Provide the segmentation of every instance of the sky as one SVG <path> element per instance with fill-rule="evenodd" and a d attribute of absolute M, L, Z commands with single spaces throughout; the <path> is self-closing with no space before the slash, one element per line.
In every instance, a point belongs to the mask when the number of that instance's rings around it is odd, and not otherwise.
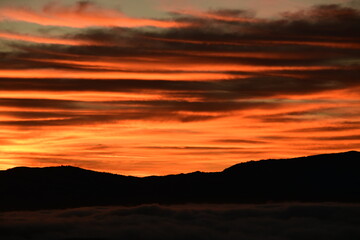
<path fill-rule="evenodd" d="M 139 176 L 173 174 L 197 171 L 218 171 L 237 163 L 251 160 L 285 158 L 360 149 L 360 1 L 333 0 L 329 1 L 317 0 L 209 0 L 185 1 L 155 0 L 91 1 L 1 0 L 0 8 L 0 169 L 22 166 L 40 167 L 62 165 L 70 165 L 100 171 Z"/>

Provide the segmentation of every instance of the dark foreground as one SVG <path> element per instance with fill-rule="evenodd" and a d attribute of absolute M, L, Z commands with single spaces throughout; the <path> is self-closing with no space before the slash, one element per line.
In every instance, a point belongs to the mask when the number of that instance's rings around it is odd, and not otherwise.
<path fill-rule="evenodd" d="M 94 239 L 154 240 L 243 240 L 360 240 L 360 204 L 311 203 L 306 204 L 294 203 L 290 204 L 283 203 L 281 204 L 238 205 L 179 205 L 175 206 L 145 205 L 134 207 L 92 207 L 61 210 L 50 210 L 0 213 L 0 240 L 25 240 L 29 239 L 46 240 L 70 239 L 75 240 Z"/>
<path fill-rule="evenodd" d="M 15 168 L 0 172 L 0 211 L 53 209 L 70 208 L 90 206 L 134 206 L 144 204 L 184 204 L 188 203 L 205 204 L 263 203 L 274 202 L 329 202 L 360 203 L 360 152 L 353 151 L 344 153 L 320 155 L 291 159 L 255 161 L 235 165 L 221 172 L 207 173 L 198 172 L 160 177 L 151 177 L 141 178 L 102 173 L 71 167 L 27 168 Z"/>

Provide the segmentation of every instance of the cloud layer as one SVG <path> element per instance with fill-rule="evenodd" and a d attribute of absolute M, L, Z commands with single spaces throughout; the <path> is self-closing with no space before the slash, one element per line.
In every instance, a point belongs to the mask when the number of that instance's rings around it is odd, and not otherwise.
<path fill-rule="evenodd" d="M 360 13 L 358 9 L 339 5 L 320 5 L 295 12 L 282 13 L 278 18 L 266 19 L 258 18 L 252 11 L 219 9 L 204 12 L 193 9 L 170 11 L 167 18 L 159 19 L 133 18 L 123 13 L 87 2 L 79 2 L 73 5 L 50 3 L 39 9 L 12 6 L 0 8 L 0 21 L 33 26 L 36 30 L 28 32 L 0 31 L 0 41 L 9 49 L 0 53 L 0 121 L 2 141 L 9 143 L 0 148 L 4 153 L 4 168 L 19 165 L 44 166 L 55 160 L 66 163 L 78 158 L 80 166 L 90 168 L 103 164 L 103 170 L 141 175 L 173 173 L 167 169 L 176 161 L 178 173 L 197 170 L 213 171 L 219 170 L 239 161 L 261 158 L 289 157 L 338 150 L 350 150 L 359 148 L 359 131 L 360 104 L 359 59 L 360 54 L 359 33 Z M 88 150 L 99 143 L 108 147 L 100 153 Z M 82 159 L 94 163 L 89 165 L 81 165 Z M 138 169 L 146 164 L 148 170 Z"/>
<path fill-rule="evenodd" d="M 359 221 L 358 216 L 360 212 L 359 205 L 319 204 L 268 204 L 266 205 L 205 205 L 169 206 L 147 205 L 135 207 L 97 207 L 61 210 L 51 210 L 32 212 L 9 212 L 0 214 L 0 235 L 2 239 L 11 240 L 17 240 L 33 238 L 38 239 L 181 239 L 212 239 L 216 240 L 245 239 L 255 240 L 260 239 L 288 240 L 307 239 L 327 239 L 331 240 L 346 239 L 352 240 L 360 238 Z"/>

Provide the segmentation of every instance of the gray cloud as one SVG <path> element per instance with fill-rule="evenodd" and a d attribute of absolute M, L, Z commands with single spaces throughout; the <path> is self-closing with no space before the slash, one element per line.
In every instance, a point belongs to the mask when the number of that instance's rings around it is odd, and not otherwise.
<path fill-rule="evenodd" d="M 157 32 L 146 29 L 115 28 L 81 29 L 78 32 L 64 35 L 66 39 L 90 40 L 103 45 L 66 46 L 64 45 L 8 43 L 15 51 L 11 53 L 1 53 L 0 70 L 51 69 L 109 73 L 115 71 L 102 66 L 91 68 L 65 61 L 99 61 L 103 60 L 118 63 L 125 60 L 143 66 L 154 63 L 165 64 L 169 69 L 156 69 L 152 70 L 140 69 L 121 70 L 130 72 L 157 73 L 195 73 L 195 69 L 171 69 L 178 64 L 188 66 L 225 66 L 229 64 L 237 66 L 250 66 L 279 67 L 278 70 L 253 71 L 249 70 L 217 70 L 202 68 L 197 72 L 226 74 L 226 78 L 199 81 L 191 80 L 176 81 L 129 79 L 68 79 L 56 76 L 47 79 L 35 78 L 0 78 L 0 89 L 4 91 L 87 92 L 158 93 L 163 100 L 170 96 L 180 99 L 192 98 L 196 101 L 178 100 L 103 102 L 91 102 L 67 100 L 45 99 L 0 98 L 0 106 L 23 108 L 10 114 L 18 121 L 1 121 L 0 125 L 31 126 L 51 126 L 116 121 L 127 119 L 174 120 L 183 122 L 196 121 L 204 121 L 228 115 L 235 111 L 244 111 L 254 109 L 266 109 L 292 104 L 284 101 L 265 101 L 272 97 L 292 95 L 305 95 L 330 91 L 356 89 L 360 86 L 358 79 L 360 47 L 358 43 L 359 36 L 360 11 L 354 8 L 337 5 L 319 5 L 312 8 L 290 13 L 284 13 L 280 19 L 257 19 L 251 11 L 216 9 L 200 15 L 177 13 L 172 16 L 175 21 L 193 23 L 190 27 L 163 29 Z M 279 122 L 298 121 L 305 112 L 297 115 L 263 116 L 263 122 Z M 232 21 L 231 17 L 246 17 L 257 21 Z M 314 66 L 335 68 L 311 70 L 305 68 Z M 88 6 L 87 2 L 77 4 L 78 9 Z M 300 67 L 304 69 L 281 69 L 281 67 Z M 26 112 L 29 108 L 40 110 L 32 113 Z M 62 111 L 56 113 L 48 112 L 49 109 Z M 220 16 L 216 18 L 209 17 L 209 14 Z"/>
<path fill-rule="evenodd" d="M 42 111 L 5 111 L 0 113 L 0 115 L 6 115 L 15 117 L 20 120 L 0 121 L 0 125 L 21 126 L 27 126 L 31 127 L 40 126 L 51 126 L 74 125 L 90 124 L 102 122 L 112 122 L 124 120 L 135 120 L 137 119 L 163 121 L 178 121 L 185 122 L 209 120 L 227 115 L 230 111 L 245 111 L 248 109 L 263 109 L 276 107 L 278 104 L 274 103 L 245 101 L 241 102 L 226 101 L 218 102 L 198 102 L 164 100 L 142 101 L 78 101 L 47 99 L 24 99 L 0 98 L 0 106 L 11 107 L 16 107 L 26 109 L 42 109 Z M 185 115 L 180 111 L 186 111 Z M 219 115 L 213 115 L 210 113 L 216 113 Z"/>

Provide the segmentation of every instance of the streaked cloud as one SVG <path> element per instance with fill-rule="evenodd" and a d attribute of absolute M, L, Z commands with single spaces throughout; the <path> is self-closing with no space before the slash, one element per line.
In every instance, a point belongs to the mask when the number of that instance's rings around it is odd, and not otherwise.
<path fill-rule="evenodd" d="M 21 7 L 4 7 L 0 9 L 0 19 L 28 22 L 46 26 L 58 26 L 75 28 L 98 27 L 149 27 L 168 28 L 185 26 L 185 24 L 172 21 L 149 19 L 134 18 L 126 16 L 125 14 L 115 10 L 102 8 L 87 1 L 80 1 L 72 6 L 66 6 L 55 2 L 51 2 L 43 7 L 40 12 L 29 8 Z"/>
<path fill-rule="evenodd" d="M 2 168 L 20 165 L 43 166 L 68 163 L 97 170 L 139 175 L 178 173 L 198 170 L 217 171 L 239 161 L 315 154 L 333 150 L 353 150 L 358 148 L 360 105 L 359 58 L 360 54 L 359 33 L 360 14 L 358 9 L 340 5 L 320 5 L 294 12 L 286 12 L 275 18 L 258 18 L 254 12 L 240 9 L 211 9 L 203 12 L 198 9 L 174 10 L 160 19 L 130 17 L 119 11 L 86 2 L 72 4 L 50 3 L 40 9 L 24 7 L 0 7 L 1 20 L 15 24 L 23 22 L 37 27 L 28 33 L 4 30 L 0 32 L 0 42 L 12 51 L 0 52 L 0 113 Z M 100 145 L 106 148 L 93 148 Z"/>

